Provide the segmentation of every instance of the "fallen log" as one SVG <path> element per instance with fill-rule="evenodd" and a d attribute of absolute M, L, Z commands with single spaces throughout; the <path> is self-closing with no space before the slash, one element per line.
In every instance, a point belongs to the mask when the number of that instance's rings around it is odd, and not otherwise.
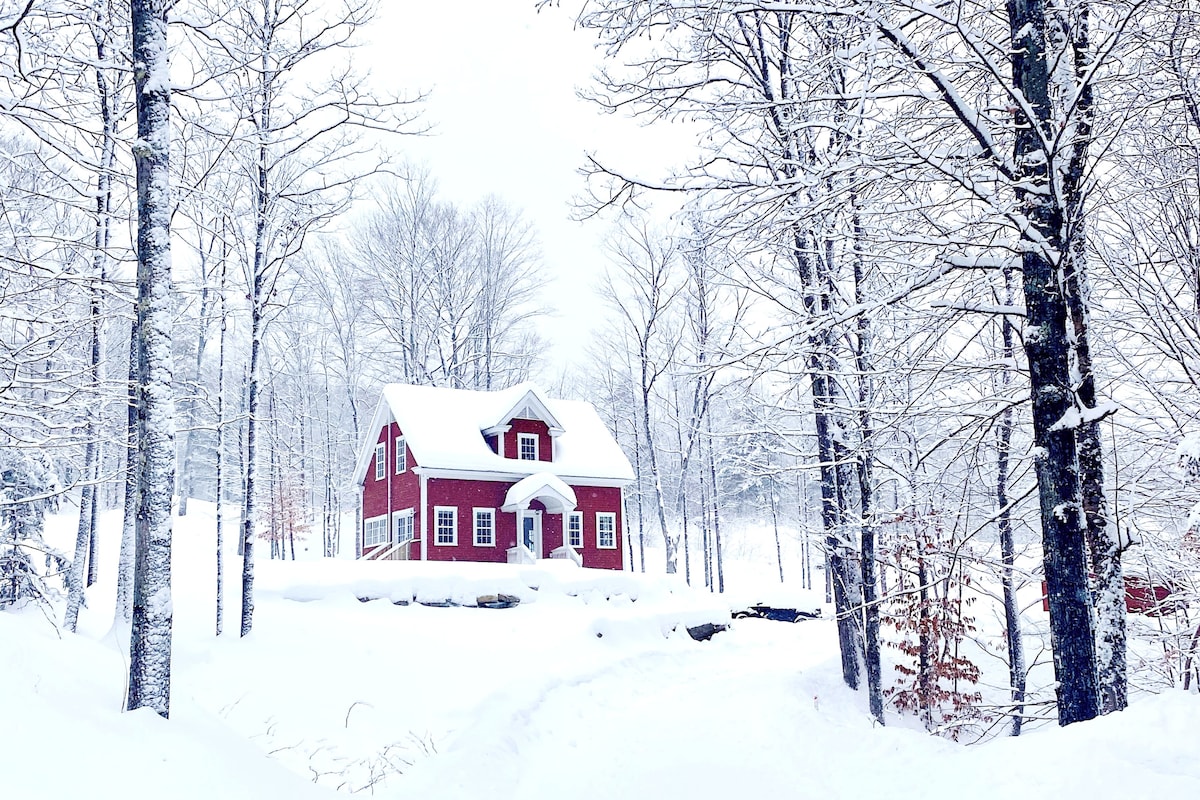
<path fill-rule="evenodd" d="M 692 626 L 687 628 L 688 633 L 691 638 L 697 641 L 706 641 L 710 639 L 717 633 L 727 630 L 728 626 L 724 624 L 705 623 L 697 626 Z"/>

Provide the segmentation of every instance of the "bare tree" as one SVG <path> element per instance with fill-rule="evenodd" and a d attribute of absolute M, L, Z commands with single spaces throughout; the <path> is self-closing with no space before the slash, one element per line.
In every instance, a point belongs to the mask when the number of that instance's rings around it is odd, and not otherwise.
<path fill-rule="evenodd" d="M 132 0 L 131 9 L 134 72 L 138 115 L 138 142 L 134 149 L 138 192 L 138 382 L 137 399 L 138 429 L 138 477 L 135 575 L 127 709 L 149 707 L 165 718 L 169 714 L 171 681 L 172 606 L 171 599 L 171 498 L 174 481 L 174 406 L 172 390 L 171 327 L 173 319 L 173 300 L 171 291 L 169 163 L 170 145 L 170 79 L 167 42 L 167 18 L 171 3 L 160 0 Z"/>

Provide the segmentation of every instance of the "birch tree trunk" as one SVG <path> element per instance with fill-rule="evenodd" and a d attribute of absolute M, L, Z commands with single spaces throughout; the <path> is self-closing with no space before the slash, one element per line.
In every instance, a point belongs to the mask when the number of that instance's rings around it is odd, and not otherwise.
<path fill-rule="evenodd" d="M 167 14 L 172 3 L 161 0 L 132 0 L 133 60 L 137 103 L 138 139 L 134 147 L 137 177 L 138 213 L 138 384 L 137 388 L 139 493 L 137 499 L 135 575 L 127 709 L 150 707 L 163 717 L 169 716 L 171 669 L 172 616 L 171 585 L 171 496 L 174 483 L 174 406 L 172 392 L 171 327 L 174 312 L 171 288 L 169 171 L 170 131 L 170 83 L 167 37 Z"/>

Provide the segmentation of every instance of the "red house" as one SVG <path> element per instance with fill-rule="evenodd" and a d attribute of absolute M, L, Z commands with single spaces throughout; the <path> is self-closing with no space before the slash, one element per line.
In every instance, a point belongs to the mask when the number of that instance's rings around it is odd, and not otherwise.
<path fill-rule="evenodd" d="M 549 399 L 532 383 L 492 392 L 392 384 L 386 386 L 357 459 L 355 479 L 362 488 L 362 527 L 359 532 L 362 558 L 377 559 L 530 563 L 539 558 L 567 558 L 584 567 L 624 569 L 623 488 L 635 478 L 629 462 L 590 403 Z"/>

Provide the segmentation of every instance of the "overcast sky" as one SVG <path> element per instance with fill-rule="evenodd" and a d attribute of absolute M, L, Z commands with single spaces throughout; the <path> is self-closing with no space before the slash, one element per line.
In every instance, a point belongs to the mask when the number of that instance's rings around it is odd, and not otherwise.
<path fill-rule="evenodd" d="M 577 97 L 576 89 L 586 86 L 600 59 L 593 34 L 575 29 L 568 8 L 534 12 L 534 0 L 461 0 L 451 3 L 410 0 L 383 0 L 379 18 L 367 33 L 372 44 L 355 55 L 369 60 L 373 83 L 383 88 L 432 91 L 425 108 L 426 120 L 437 127 L 429 137 L 404 139 L 398 146 L 407 158 L 428 164 L 445 198 L 466 206 L 491 193 L 522 210 L 538 232 L 550 282 L 543 296 L 557 314 L 543 325 L 543 335 L 556 343 L 550 357 L 553 379 L 562 367 L 576 360 L 593 330 L 607 321 L 592 291 L 605 263 L 599 246 L 612 220 L 572 221 L 571 200 L 585 188 L 578 171 L 586 152 L 597 151 L 640 171 L 661 175 L 662 151 L 672 143 L 662 130 L 650 131 L 630 121 L 602 115 L 595 106 Z"/>

